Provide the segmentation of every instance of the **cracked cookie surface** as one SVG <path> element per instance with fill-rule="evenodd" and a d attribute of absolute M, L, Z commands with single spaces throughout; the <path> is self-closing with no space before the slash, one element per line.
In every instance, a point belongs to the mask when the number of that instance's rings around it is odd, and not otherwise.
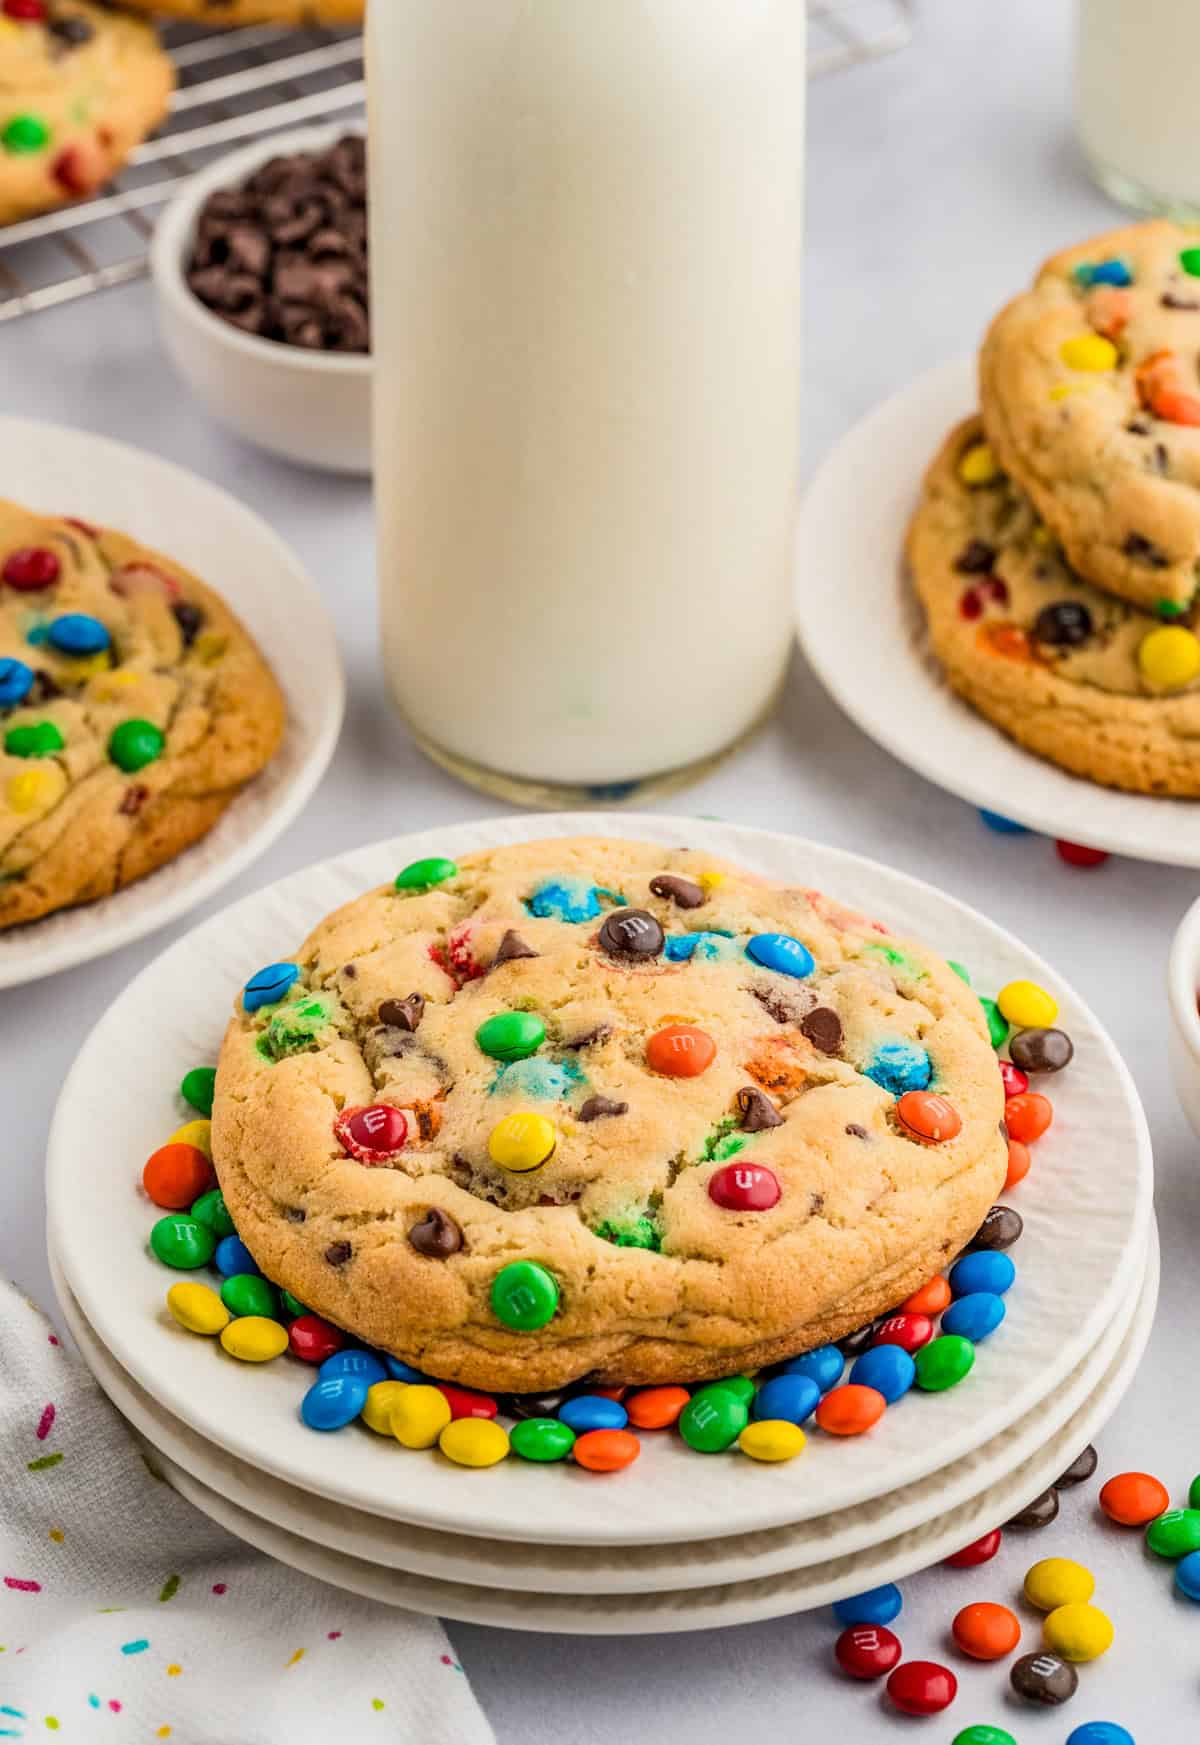
<path fill-rule="evenodd" d="M 842 1335 L 905 1298 L 971 1238 L 1005 1176 L 1001 1082 L 978 1000 L 941 958 L 814 893 L 769 883 L 706 854 L 605 838 L 526 843 L 467 856 L 428 889 L 382 887 L 329 916 L 287 964 L 254 977 L 229 1026 L 220 1057 L 214 1112 L 214 1163 L 236 1227 L 265 1273 L 323 1317 L 431 1374 L 481 1387 L 533 1392 L 590 1374 L 614 1382 L 697 1379 L 757 1366 Z M 515 1262 L 549 1273 L 558 1297 L 546 1323 L 522 1332 L 496 1314 L 496 1276 Z M 920 1144 L 897 1120 L 897 1097 L 915 1087 L 944 1095 L 961 1117 L 961 1131 L 942 1144 Z"/>
<path fill-rule="evenodd" d="M 932 644 L 952 685 L 976 710 L 1025 747 L 1075 774 L 1108 785 L 1146 794 L 1200 796 L 1200 672 L 1167 690 L 1155 683 L 1154 650 L 1179 646 L 1200 665 L 1200 648 L 1192 644 L 1192 616 L 1164 626 L 1158 618 L 1095 588 L 1076 575 L 1025 495 L 1004 474 L 968 484 L 984 433 L 979 419 L 969 419 L 952 431 L 927 472 L 921 501 L 908 531 L 907 552 L 912 579 L 926 612 Z"/>
<path fill-rule="evenodd" d="M 0 929 L 111 893 L 152 871 L 208 832 L 248 781 L 266 765 L 279 746 L 286 716 L 282 693 L 249 634 L 220 597 L 181 566 L 119 533 L 0 502 Z"/>
<path fill-rule="evenodd" d="M 1145 608 L 1175 614 L 1190 609 L 1200 586 L 1200 232 L 1160 220 L 1118 229 L 1056 254 L 1041 268 L 1033 288 L 1019 295 L 994 319 L 982 347 L 979 372 L 982 414 L 989 441 L 1001 466 L 1029 496 L 1080 576 Z"/>

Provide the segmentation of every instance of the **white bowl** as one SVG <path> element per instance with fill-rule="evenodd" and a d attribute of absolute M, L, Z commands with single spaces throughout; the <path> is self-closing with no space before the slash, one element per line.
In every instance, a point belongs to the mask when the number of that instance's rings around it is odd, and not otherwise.
<path fill-rule="evenodd" d="M 1169 1053 L 1177 1094 L 1194 1130 L 1200 1135 L 1200 1007 L 1197 1002 L 1200 991 L 1200 902 L 1199 898 L 1185 914 L 1173 938 L 1168 967 L 1168 995 L 1170 1011 Z"/>
<path fill-rule="evenodd" d="M 175 366 L 211 413 L 249 440 L 292 461 L 335 472 L 368 475 L 371 469 L 371 357 L 355 354 L 319 353 L 246 334 L 211 313 L 188 287 L 184 273 L 201 207 L 212 192 L 241 185 L 253 172 L 275 155 L 327 149 L 348 132 L 362 132 L 361 126 L 343 123 L 303 128 L 269 136 L 221 158 L 188 179 L 159 217 L 150 254 L 162 336 Z"/>

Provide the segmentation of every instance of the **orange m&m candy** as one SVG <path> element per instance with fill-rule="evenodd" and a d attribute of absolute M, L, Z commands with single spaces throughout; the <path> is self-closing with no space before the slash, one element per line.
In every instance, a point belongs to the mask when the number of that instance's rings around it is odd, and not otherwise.
<path fill-rule="evenodd" d="M 901 1305 L 902 1310 L 909 1313 L 918 1313 L 932 1316 L 938 1314 L 949 1305 L 951 1298 L 951 1291 L 948 1281 L 938 1274 L 926 1284 L 907 1298 Z"/>
<path fill-rule="evenodd" d="M 681 1023 L 667 1026 L 650 1037 L 646 1045 L 645 1056 L 648 1066 L 654 1071 L 668 1076 L 688 1078 L 701 1075 L 712 1063 L 717 1053 L 716 1043 L 708 1032 L 694 1025 Z"/>
<path fill-rule="evenodd" d="M 957 1111 L 945 1098 L 933 1092 L 915 1090 L 904 1093 L 895 1104 L 897 1118 L 909 1136 L 926 1143 L 938 1143 L 952 1139 L 961 1131 L 962 1121 Z"/>
<path fill-rule="evenodd" d="M 688 1390 L 680 1386 L 663 1386 L 638 1391 L 624 1401 L 630 1423 L 639 1429 L 663 1429 L 674 1425 L 691 1398 Z"/>
<path fill-rule="evenodd" d="M 816 1423 L 829 1434 L 845 1436 L 860 1434 L 870 1429 L 883 1415 L 887 1403 L 883 1394 L 871 1387 L 850 1383 L 835 1387 L 825 1394 L 816 1408 Z"/>
<path fill-rule="evenodd" d="M 211 1163 L 199 1148 L 182 1142 L 164 1145 L 152 1154 L 145 1164 L 142 1178 L 145 1191 L 156 1205 L 169 1210 L 186 1210 L 212 1186 L 215 1179 Z"/>
<path fill-rule="evenodd" d="M 1014 1186 L 1024 1179 L 1031 1167 L 1031 1155 L 1027 1146 L 1019 1140 L 1010 1138 L 1008 1144 L 1008 1166 L 1004 1185 L 1006 1189 Z"/>
<path fill-rule="evenodd" d="M 592 1471 L 609 1472 L 621 1470 L 634 1462 L 640 1453 L 640 1443 L 637 1437 L 625 1430 L 607 1430 L 600 1429 L 587 1432 L 577 1437 L 572 1450 L 573 1457 L 578 1464 Z"/>
<path fill-rule="evenodd" d="M 963 1607 L 956 1615 L 951 1626 L 955 1643 L 964 1653 L 978 1660 L 996 1660 L 1010 1654 L 1020 1641 L 1021 1629 L 1017 1617 L 1003 1605 L 987 1602 L 978 1602 Z"/>
<path fill-rule="evenodd" d="M 1004 1109 L 1004 1119 L 1010 1138 L 1023 1143 L 1034 1141 L 1043 1135 L 1051 1126 L 1053 1118 L 1053 1108 L 1049 1099 L 1040 1093 L 1026 1092 L 1007 1099 Z"/>
<path fill-rule="evenodd" d="M 1155 1519 L 1170 1507 L 1169 1494 L 1161 1482 L 1147 1473 L 1134 1471 L 1118 1474 L 1106 1482 L 1099 1493 L 1100 1507 L 1110 1519 L 1120 1524 L 1132 1526 L 1142 1526 Z"/>

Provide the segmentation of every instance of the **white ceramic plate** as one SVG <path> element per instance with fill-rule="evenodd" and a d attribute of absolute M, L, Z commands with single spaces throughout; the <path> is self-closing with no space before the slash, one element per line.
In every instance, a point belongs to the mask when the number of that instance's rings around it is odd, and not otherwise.
<path fill-rule="evenodd" d="M 142 1437 L 183 1471 L 249 1513 L 334 1552 L 413 1574 L 475 1586 L 502 1588 L 518 1581 L 527 1591 L 584 1595 L 641 1593 L 712 1586 L 793 1571 L 884 1544 L 975 1497 L 1034 1457 L 1094 1393 L 1127 1337 L 1142 1297 L 1148 1268 L 1157 1265 L 1157 1234 L 1152 1224 L 1148 1257 L 1134 1288 L 1086 1359 L 1047 1401 L 975 1453 L 917 1483 L 833 1517 L 731 1538 L 597 1549 L 526 1544 L 433 1532 L 359 1512 L 288 1486 L 196 1436 L 139 1388 L 100 1342 L 66 1286 L 52 1254 L 51 1269 L 65 1321 L 91 1371 L 112 1402 Z"/>
<path fill-rule="evenodd" d="M 913 1482 L 980 1447 L 1047 1397 L 1088 1353 L 1133 1285 L 1144 1252 L 1151 1205 L 1151 1151 L 1144 1116 L 1127 1068 L 1092 1014 L 1045 964 L 989 920 L 928 886 L 859 857 L 775 834 L 693 820 L 587 814 L 496 820 L 413 835 L 340 857 L 246 898 L 169 948 L 112 1004 L 87 1041 L 62 1090 L 49 1145 L 48 1212 L 52 1245 L 84 1313 L 119 1363 L 163 1406 L 204 1438 L 297 1487 L 375 1514 L 458 1533 L 550 1543 L 616 1544 L 675 1541 L 761 1530 L 838 1511 Z M 943 1396 L 908 1396 L 871 1436 L 845 1440 L 813 1435 L 802 1459 L 782 1469 L 739 1460 L 735 1484 L 726 1461 L 698 1456 L 671 1437 L 645 1437 L 639 1462 L 618 1477 L 600 1479 L 571 1465 L 545 1469 L 514 1461 L 470 1474 L 435 1457 L 405 1465 L 402 1485 L 389 1447 L 358 1436 L 321 1437 L 302 1427 L 297 1411 L 306 1378 L 291 1361 L 246 1369 L 177 1327 L 163 1308 L 169 1276 L 145 1249 L 155 1212 L 136 1188 L 141 1165 L 176 1120 L 171 1092 L 185 1069 L 214 1056 L 232 1002 L 251 969 L 293 947 L 321 917 L 418 856 L 586 831 L 698 846 L 798 884 L 813 885 L 930 942 L 969 967 L 984 992 L 1025 974 L 1055 990 L 1077 1057 L 1053 1089 L 1057 1118 L 1018 1197 L 1025 1227 L 1008 1320 L 986 1345 L 968 1380 Z M 129 1036 L 154 1037 L 152 1053 L 129 1048 Z M 1103 1192 L 1097 1191 L 1097 1136 L 1104 1144 Z"/>
<path fill-rule="evenodd" d="M 454 1620 L 541 1632 L 592 1635 L 667 1633 L 751 1623 L 812 1609 L 929 1567 L 1008 1519 L 1052 1483 L 1115 1411 L 1134 1376 L 1152 1326 L 1158 1286 L 1157 1249 L 1152 1250 L 1134 1322 L 1102 1382 L 1074 1415 L 1034 1456 L 971 1501 L 906 1534 L 847 1556 L 769 1577 L 684 1591 L 580 1596 L 542 1593 L 517 1579 L 494 1590 L 416 1576 L 326 1550 L 233 1504 L 150 1449 L 149 1458 L 183 1496 L 234 1534 L 281 1561 L 328 1582 L 382 1602 Z"/>
<path fill-rule="evenodd" d="M 344 703 L 344 684 L 333 624 L 315 584 L 297 558 L 265 521 L 216 486 L 158 457 L 91 433 L 0 416 L 0 493 L 37 510 L 73 514 L 119 530 L 178 559 L 220 593 L 253 632 L 288 697 L 289 723 L 283 746 L 272 763 L 236 800 L 210 835 L 145 880 L 100 901 L 0 934 L 0 988 L 19 985 L 90 960 L 150 933 L 211 895 L 259 856 L 298 815 L 324 774 L 339 735 Z"/>
<path fill-rule="evenodd" d="M 923 614 L 901 565 L 906 526 L 918 499 L 923 472 L 950 428 L 977 407 L 974 362 L 963 358 L 924 374 L 868 415 L 840 441 L 815 475 L 804 498 L 798 530 L 796 603 L 800 639 L 805 653 L 831 695 L 864 732 L 917 773 L 977 806 L 994 810 L 1052 837 L 1164 864 L 1200 866 L 1200 806 L 1196 802 L 1126 794 L 1074 777 L 1019 747 L 951 692 L 928 645 Z"/>

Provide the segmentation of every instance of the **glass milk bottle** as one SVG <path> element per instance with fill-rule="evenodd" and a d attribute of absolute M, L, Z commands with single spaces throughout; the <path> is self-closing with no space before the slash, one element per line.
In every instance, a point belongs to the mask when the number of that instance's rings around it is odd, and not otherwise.
<path fill-rule="evenodd" d="M 1200 220 L 1200 112 L 1197 108 L 1197 83 L 1200 76 L 1200 0 L 1079 0 L 1079 35 L 1077 69 L 1077 113 L 1081 143 L 1098 182 L 1121 203 L 1186 220 Z"/>
<path fill-rule="evenodd" d="M 643 795 L 698 773 L 755 727 L 774 703 L 791 643 L 791 543 L 796 495 L 806 0 L 375 0 L 368 9 L 377 499 L 383 650 L 390 692 L 424 750 L 467 780 L 511 798 L 548 804 Z"/>

